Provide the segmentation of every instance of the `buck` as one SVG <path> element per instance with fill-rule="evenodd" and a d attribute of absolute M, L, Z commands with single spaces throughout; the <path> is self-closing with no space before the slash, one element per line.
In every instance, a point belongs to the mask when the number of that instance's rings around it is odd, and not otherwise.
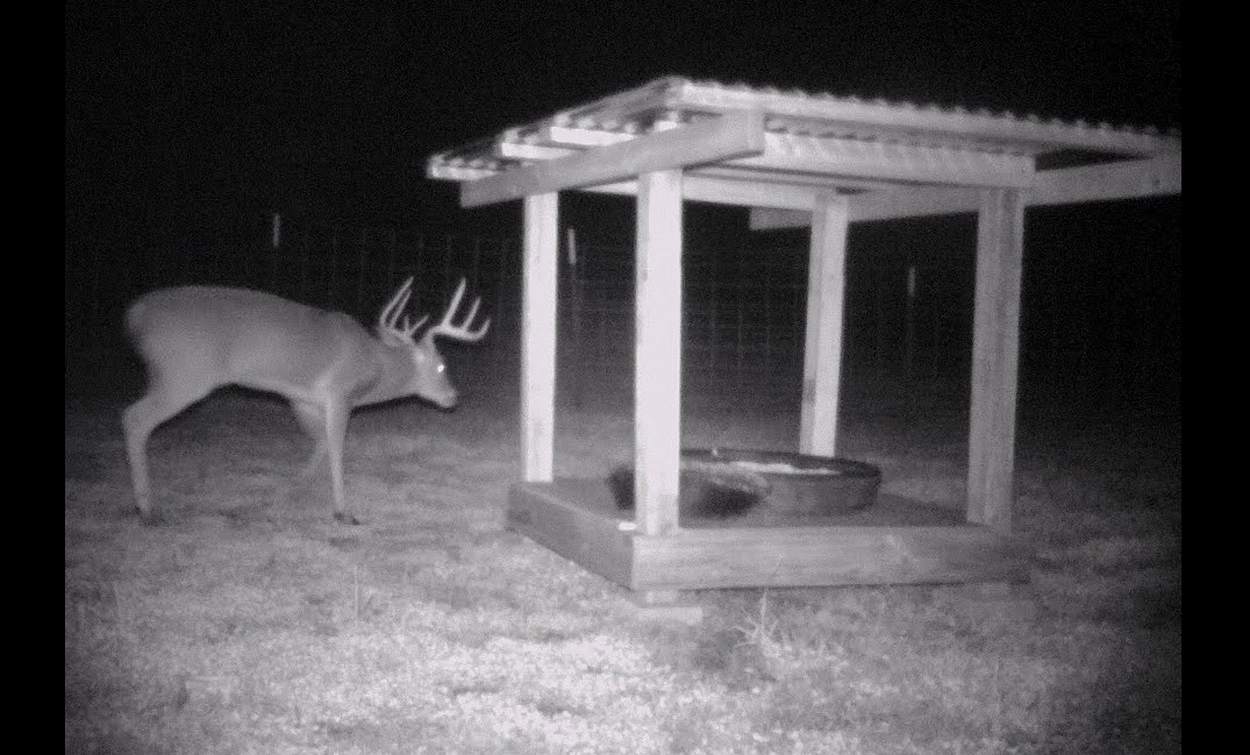
<path fill-rule="evenodd" d="M 459 324 L 453 322 L 467 285 L 462 278 L 441 321 L 427 329 L 418 341 L 415 333 L 429 319 L 427 314 L 414 323 L 403 313 L 411 295 L 413 279 L 409 277 L 380 312 L 374 337 L 351 316 L 301 304 L 267 293 L 246 289 L 192 286 L 154 290 L 136 299 L 126 311 L 126 327 L 148 370 L 148 392 L 124 411 L 123 420 L 129 463 L 138 511 L 144 522 L 152 522 L 153 515 L 146 447 L 152 430 L 220 387 L 232 384 L 279 394 L 288 400 L 300 425 L 317 443 L 303 474 L 317 467 L 328 450 L 335 520 L 358 525 L 345 500 L 342 457 L 348 420 L 353 408 L 405 397 L 419 396 L 446 410 L 456 406 L 459 397 L 446 372 L 446 363 L 434 344 L 435 337 L 475 343 L 484 337 L 490 324 L 489 317 L 475 330 L 470 329 L 481 301 L 479 296 Z"/>

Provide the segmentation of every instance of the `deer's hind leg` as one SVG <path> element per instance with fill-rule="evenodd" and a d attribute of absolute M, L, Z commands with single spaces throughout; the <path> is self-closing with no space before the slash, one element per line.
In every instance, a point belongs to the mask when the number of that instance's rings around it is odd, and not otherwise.
<path fill-rule="evenodd" d="M 156 428 L 211 392 L 217 385 L 189 376 L 177 376 L 161 373 L 152 375 L 147 393 L 123 411 L 122 422 L 125 435 L 128 458 L 137 507 L 141 517 L 146 522 L 154 521 L 147 454 L 147 443 L 151 434 Z"/>

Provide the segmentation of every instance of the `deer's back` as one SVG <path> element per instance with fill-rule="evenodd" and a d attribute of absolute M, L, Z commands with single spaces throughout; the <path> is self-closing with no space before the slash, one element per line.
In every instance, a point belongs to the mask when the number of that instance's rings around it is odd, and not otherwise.
<path fill-rule="evenodd" d="M 354 319 L 342 313 L 325 311 L 264 292 L 227 287 L 187 286 L 154 290 L 136 299 L 127 310 L 126 323 L 134 344 L 150 366 L 212 374 L 218 383 L 232 382 L 271 390 L 275 384 L 306 386 L 325 376 L 329 367 L 350 360 L 368 334 Z"/>

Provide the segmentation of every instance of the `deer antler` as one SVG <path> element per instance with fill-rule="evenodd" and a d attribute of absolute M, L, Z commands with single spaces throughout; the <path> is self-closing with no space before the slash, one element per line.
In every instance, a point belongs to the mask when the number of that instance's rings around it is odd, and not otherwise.
<path fill-rule="evenodd" d="M 413 335 L 428 319 L 428 315 L 422 317 L 413 325 L 405 313 L 397 328 L 397 323 L 411 296 L 411 290 L 414 278 L 410 276 L 383 309 L 380 314 L 378 322 L 378 328 L 379 334 L 388 334 L 408 343 L 414 343 Z"/>
<path fill-rule="evenodd" d="M 470 331 L 469 327 L 476 316 L 480 305 L 480 297 L 475 298 L 466 317 L 457 325 L 452 321 L 464 294 L 466 286 L 466 280 L 461 278 L 450 303 L 443 317 L 439 323 L 433 326 L 425 333 L 424 338 L 430 340 L 437 336 L 443 336 L 456 340 L 470 342 L 475 342 L 483 338 L 489 327 L 491 321 L 488 317 L 479 329 Z"/>

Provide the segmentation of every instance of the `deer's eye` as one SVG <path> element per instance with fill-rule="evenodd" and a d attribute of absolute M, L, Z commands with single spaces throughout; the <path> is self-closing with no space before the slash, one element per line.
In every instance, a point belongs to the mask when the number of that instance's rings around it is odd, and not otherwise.
<path fill-rule="evenodd" d="M 437 365 L 436 369 L 438 373 L 443 373 L 446 371 L 446 367 L 445 363 L 441 363 Z"/>

